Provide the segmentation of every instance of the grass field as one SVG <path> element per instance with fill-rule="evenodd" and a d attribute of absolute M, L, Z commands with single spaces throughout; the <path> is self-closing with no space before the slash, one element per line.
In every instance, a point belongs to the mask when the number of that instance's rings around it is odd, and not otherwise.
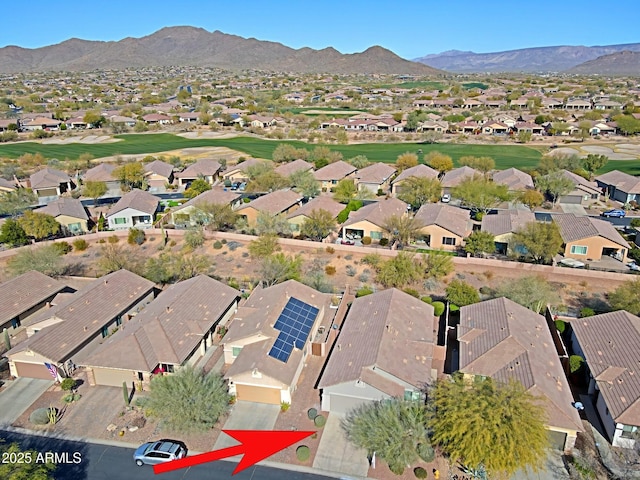
<path fill-rule="evenodd" d="M 224 139 L 187 139 L 171 134 L 138 134 L 118 135 L 120 142 L 97 144 L 84 144 L 44 145 L 33 142 L 22 142 L 0 145 L 0 157 L 16 158 L 25 153 L 40 153 L 47 158 L 74 159 L 84 153 L 89 153 L 96 158 L 125 154 L 151 154 L 196 147 L 225 147 L 242 152 L 249 156 L 270 159 L 276 146 L 281 143 L 288 143 L 298 148 L 312 149 L 316 146 L 299 141 L 275 141 L 249 137 L 239 137 Z M 333 150 L 340 151 L 346 159 L 360 154 L 365 155 L 372 161 L 392 163 L 396 161 L 397 156 L 405 152 L 417 153 L 420 149 L 423 154 L 436 150 L 451 156 L 456 161 L 462 156 L 470 155 L 479 156 L 489 156 L 495 159 L 497 169 L 535 167 L 543 154 L 534 148 L 520 145 L 428 144 L 406 143 L 370 143 L 347 145 L 328 145 Z M 635 175 L 640 174 L 640 161 L 618 160 L 611 160 L 599 173 L 616 169 Z"/>
<path fill-rule="evenodd" d="M 467 82 L 469 83 L 464 83 L 462 84 L 463 88 L 468 89 L 472 89 L 476 88 L 481 90 L 485 90 L 488 89 L 488 85 L 485 84 L 480 82 Z"/>

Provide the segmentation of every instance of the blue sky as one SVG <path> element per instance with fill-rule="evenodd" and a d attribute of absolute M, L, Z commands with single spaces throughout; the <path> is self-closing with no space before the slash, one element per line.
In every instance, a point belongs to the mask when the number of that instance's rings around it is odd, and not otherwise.
<path fill-rule="evenodd" d="M 640 2 L 627 0 L 605 2 L 592 0 L 485 2 L 462 0 L 404 0 L 399 1 L 361 0 L 290 1 L 280 0 L 156 0 L 152 2 L 113 0 L 102 2 L 67 0 L 60 2 L 33 0 L 28 6 L 3 8 L 4 20 L 0 26 L 0 46 L 13 45 L 31 48 L 57 43 L 72 37 L 90 40 L 119 40 L 128 36 L 137 37 L 148 35 L 165 26 L 190 25 L 237 35 L 279 42 L 294 48 L 309 47 L 318 49 L 331 46 L 344 53 L 363 51 L 369 46 L 380 45 L 408 59 L 452 49 L 489 52 L 540 46 L 565 45 L 602 45 L 640 42 Z"/>

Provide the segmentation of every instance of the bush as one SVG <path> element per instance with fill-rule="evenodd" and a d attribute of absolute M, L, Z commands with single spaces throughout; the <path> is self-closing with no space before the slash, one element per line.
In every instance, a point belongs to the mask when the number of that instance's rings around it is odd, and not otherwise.
<path fill-rule="evenodd" d="M 489 296 L 493 296 L 496 292 L 495 289 L 492 288 L 488 286 L 483 286 L 479 288 L 480 295 L 481 294 Z"/>
<path fill-rule="evenodd" d="M 50 424 L 50 415 L 58 415 L 58 409 L 53 407 L 49 407 L 47 408 L 39 408 L 33 411 L 29 417 L 29 422 L 36 425 L 45 425 Z"/>
<path fill-rule="evenodd" d="M 361 241 L 363 245 L 370 245 L 372 241 L 371 237 L 368 236 L 364 236 Z"/>
<path fill-rule="evenodd" d="M 355 297 L 357 298 L 368 295 L 373 293 L 373 291 L 370 287 L 364 286 L 362 287 L 356 291 Z"/>
<path fill-rule="evenodd" d="M 426 479 L 428 474 L 427 475 L 427 471 L 422 467 L 418 467 L 414 468 L 414 474 L 416 478 L 421 479 Z"/>
<path fill-rule="evenodd" d="M 560 334 L 564 333 L 564 332 L 566 328 L 566 324 L 564 321 L 560 320 L 555 320 L 555 324 L 556 328 Z"/>
<path fill-rule="evenodd" d="M 230 251 L 234 251 L 239 247 L 242 245 L 238 242 L 234 241 L 229 241 L 227 244 L 227 246 Z"/>
<path fill-rule="evenodd" d="M 450 303 L 449 307 L 449 311 L 452 312 L 456 312 L 460 310 L 460 307 L 458 305 L 451 303 Z"/>
<path fill-rule="evenodd" d="M 328 254 L 332 254 L 335 253 L 335 248 L 334 248 L 330 246 L 329 246 L 328 247 L 327 246 L 325 250 Z"/>
<path fill-rule="evenodd" d="M 223 247 L 222 243 L 221 242 L 216 240 L 213 244 L 213 248 L 216 249 L 222 249 Z"/>
<path fill-rule="evenodd" d="M 327 265 L 325 268 L 325 273 L 328 275 L 334 275 L 336 272 L 336 267 L 332 265 Z"/>
<path fill-rule="evenodd" d="M 352 277 L 353 277 L 357 274 L 357 270 L 351 265 L 347 265 L 346 268 L 346 272 L 347 276 Z"/>
<path fill-rule="evenodd" d="M 580 318 L 589 317 L 595 315 L 595 311 L 591 308 L 587 307 L 585 307 L 580 310 Z"/>
<path fill-rule="evenodd" d="M 402 290 L 404 291 L 404 292 L 416 298 L 420 298 L 420 295 L 418 291 L 414 289 L 410 288 L 406 288 Z"/>
<path fill-rule="evenodd" d="M 424 461 L 428 463 L 432 462 L 435 458 L 435 453 L 432 447 L 429 443 L 421 443 L 417 445 L 417 452 L 419 457 Z"/>
<path fill-rule="evenodd" d="M 75 387 L 76 383 L 75 379 L 71 378 L 66 378 L 61 382 L 60 386 L 63 391 L 70 391 Z"/>
<path fill-rule="evenodd" d="M 584 363 L 584 359 L 579 355 L 571 355 L 569 359 L 570 369 L 571 374 L 579 372 L 581 370 Z"/>
<path fill-rule="evenodd" d="M 222 239 L 221 242 L 223 245 L 227 244 L 227 240 L 226 239 Z"/>
<path fill-rule="evenodd" d="M 309 447 L 305 445 L 302 445 L 296 448 L 296 456 L 299 461 L 304 462 L 309 460 L 310 458 L 310 451 Z"/>
<path fill-rule="evenodd" d="M 390 462 L 388 466 L 389 466 L 389 470 L 396 475 L 402 475 L 404 471 L 405 467 L 402 465 L 391 462 Z"/>
<path fill-rule="evenodd" d="M 203 245 L 205 240 L 204 233 L 200 230 L 188 230 L 184 237 L 184 240 L 187 245 L 193 249 L 195 249 Z"/>
<path fill-rule="evenodd" d="M 82 396 L 79 394 L 70 393 L 63 396 L 62 399 L 63 402 L 69 404 L 67 403 L 72 403 L 78 401 L 81 397 Z"/>
<path fill-rule="evenodd" d="M 53 247 L 60 255 L 64 255 L 72 251 L 73 248 L 72 245 L 67 242 L 54 242 L 52 245 Z"/>
<path fill-rule="evenodd" d="M 111 235 L 111 236 L 107 238 L 107 242 L 111 244 L 115 244 L 119 242 L 119 237 L 116 235 Z"/>
<path fill-rule="evenodd" d="M 280 407 L 281 412 L 285 412 L 289 410 L 290 406 L 290 403 L 286 402 L 282 401 L 284 402 L 281 402 Z"/>
<path fill-rule="evenodd" d="M 73 248 L 78 251 L 82 251 L 86 250 L 89 246 L 87 241 L 83 239 L 77 239 L 73 241 Z"/>
<path fill-rule="evenodd" d="M 323 428 L 326 423 L 326 418 L 322 415 L 317 415 L 314 419 L 314 425 L 318 428 Z"/>
<path fill-rule="evenodd" d="M 445 309 L 445 305 L 443 302 L 437 301 L 432 303 L 432 305 L 434 309 L 434 315 L 436 316 L 440 316 L 444 313 Z"/>
<path fill-rule="evenodd" d="M 146 237 L 144 231 L 139 229 L 133 228 L 129 230 L 127 242 L 132 245 L 142 245 L 144 242 Z"/>
<path fill-rule="evenodd" d="M 432 297 L 428 296 L 423 296 L 420 298 L 424 303 L 431 304 L 433 303 L 433 301 Z"/>
<path fill-rule="evenodd" d="M 389 243 L 389 239 L 387 238 L 381 238 L 379 241 L 379 245 L 385 247 L 383 246 L 387 246 Z"/>
<path fill-rule="evenodd" d="M 307 412 L 307 415 L 310 420 L 314 420 L 317 415 L 317 409 L 313 408 L 309 408 Z"/>

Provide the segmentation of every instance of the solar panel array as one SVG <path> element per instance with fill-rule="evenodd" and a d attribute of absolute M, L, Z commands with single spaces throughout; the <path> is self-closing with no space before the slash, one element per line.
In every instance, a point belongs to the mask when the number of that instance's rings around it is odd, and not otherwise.
<path fill-rule="evenodd" d="M 269 353 L 270 356 L 286 363 L 290 356 L 294 346 L 299 349 L 303 348 L 305 344 L 319 311 L 318 308 L 312 306 L 292 297 L 288 302 L 273 327 L 280 332 Z"/>

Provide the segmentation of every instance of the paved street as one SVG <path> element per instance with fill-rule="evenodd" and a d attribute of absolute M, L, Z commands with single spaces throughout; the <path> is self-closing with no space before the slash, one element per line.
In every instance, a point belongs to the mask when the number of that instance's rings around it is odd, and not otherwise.
<path fill-rule="evenodd" d="M 72 441 L 50 437 L 28 436 L 17 433 L 0 430 L 0 438 L 10 442 L 18 441 L 24 449 L 33 449 L 40 452 L 68 453 L 71 460 L 74 453 L 79 453 L 81 460 L 76 464 L 59 464 L 55 472 L 55 480 L 112 480 L 116 479 L 137 480 L 149 479 L 170 480 L 229 480 L 236 463 L 225 461 L 220 461 L 156 476 L 150 466 L 137 467 L 132 460 L 133 449 Z M 281 480 L 320 480 L 332 478 L 304 472 L 284 470 L 262 466 L 254 466 L 234 476 L 234 480 Z"/>
<path fill-rule="evenodd" d="M 0 426 L 12 424 L 21 414 L 53 384 L 53 380 L 36 379 L 21 377 L 9 383 L 0 391 Z"/>

